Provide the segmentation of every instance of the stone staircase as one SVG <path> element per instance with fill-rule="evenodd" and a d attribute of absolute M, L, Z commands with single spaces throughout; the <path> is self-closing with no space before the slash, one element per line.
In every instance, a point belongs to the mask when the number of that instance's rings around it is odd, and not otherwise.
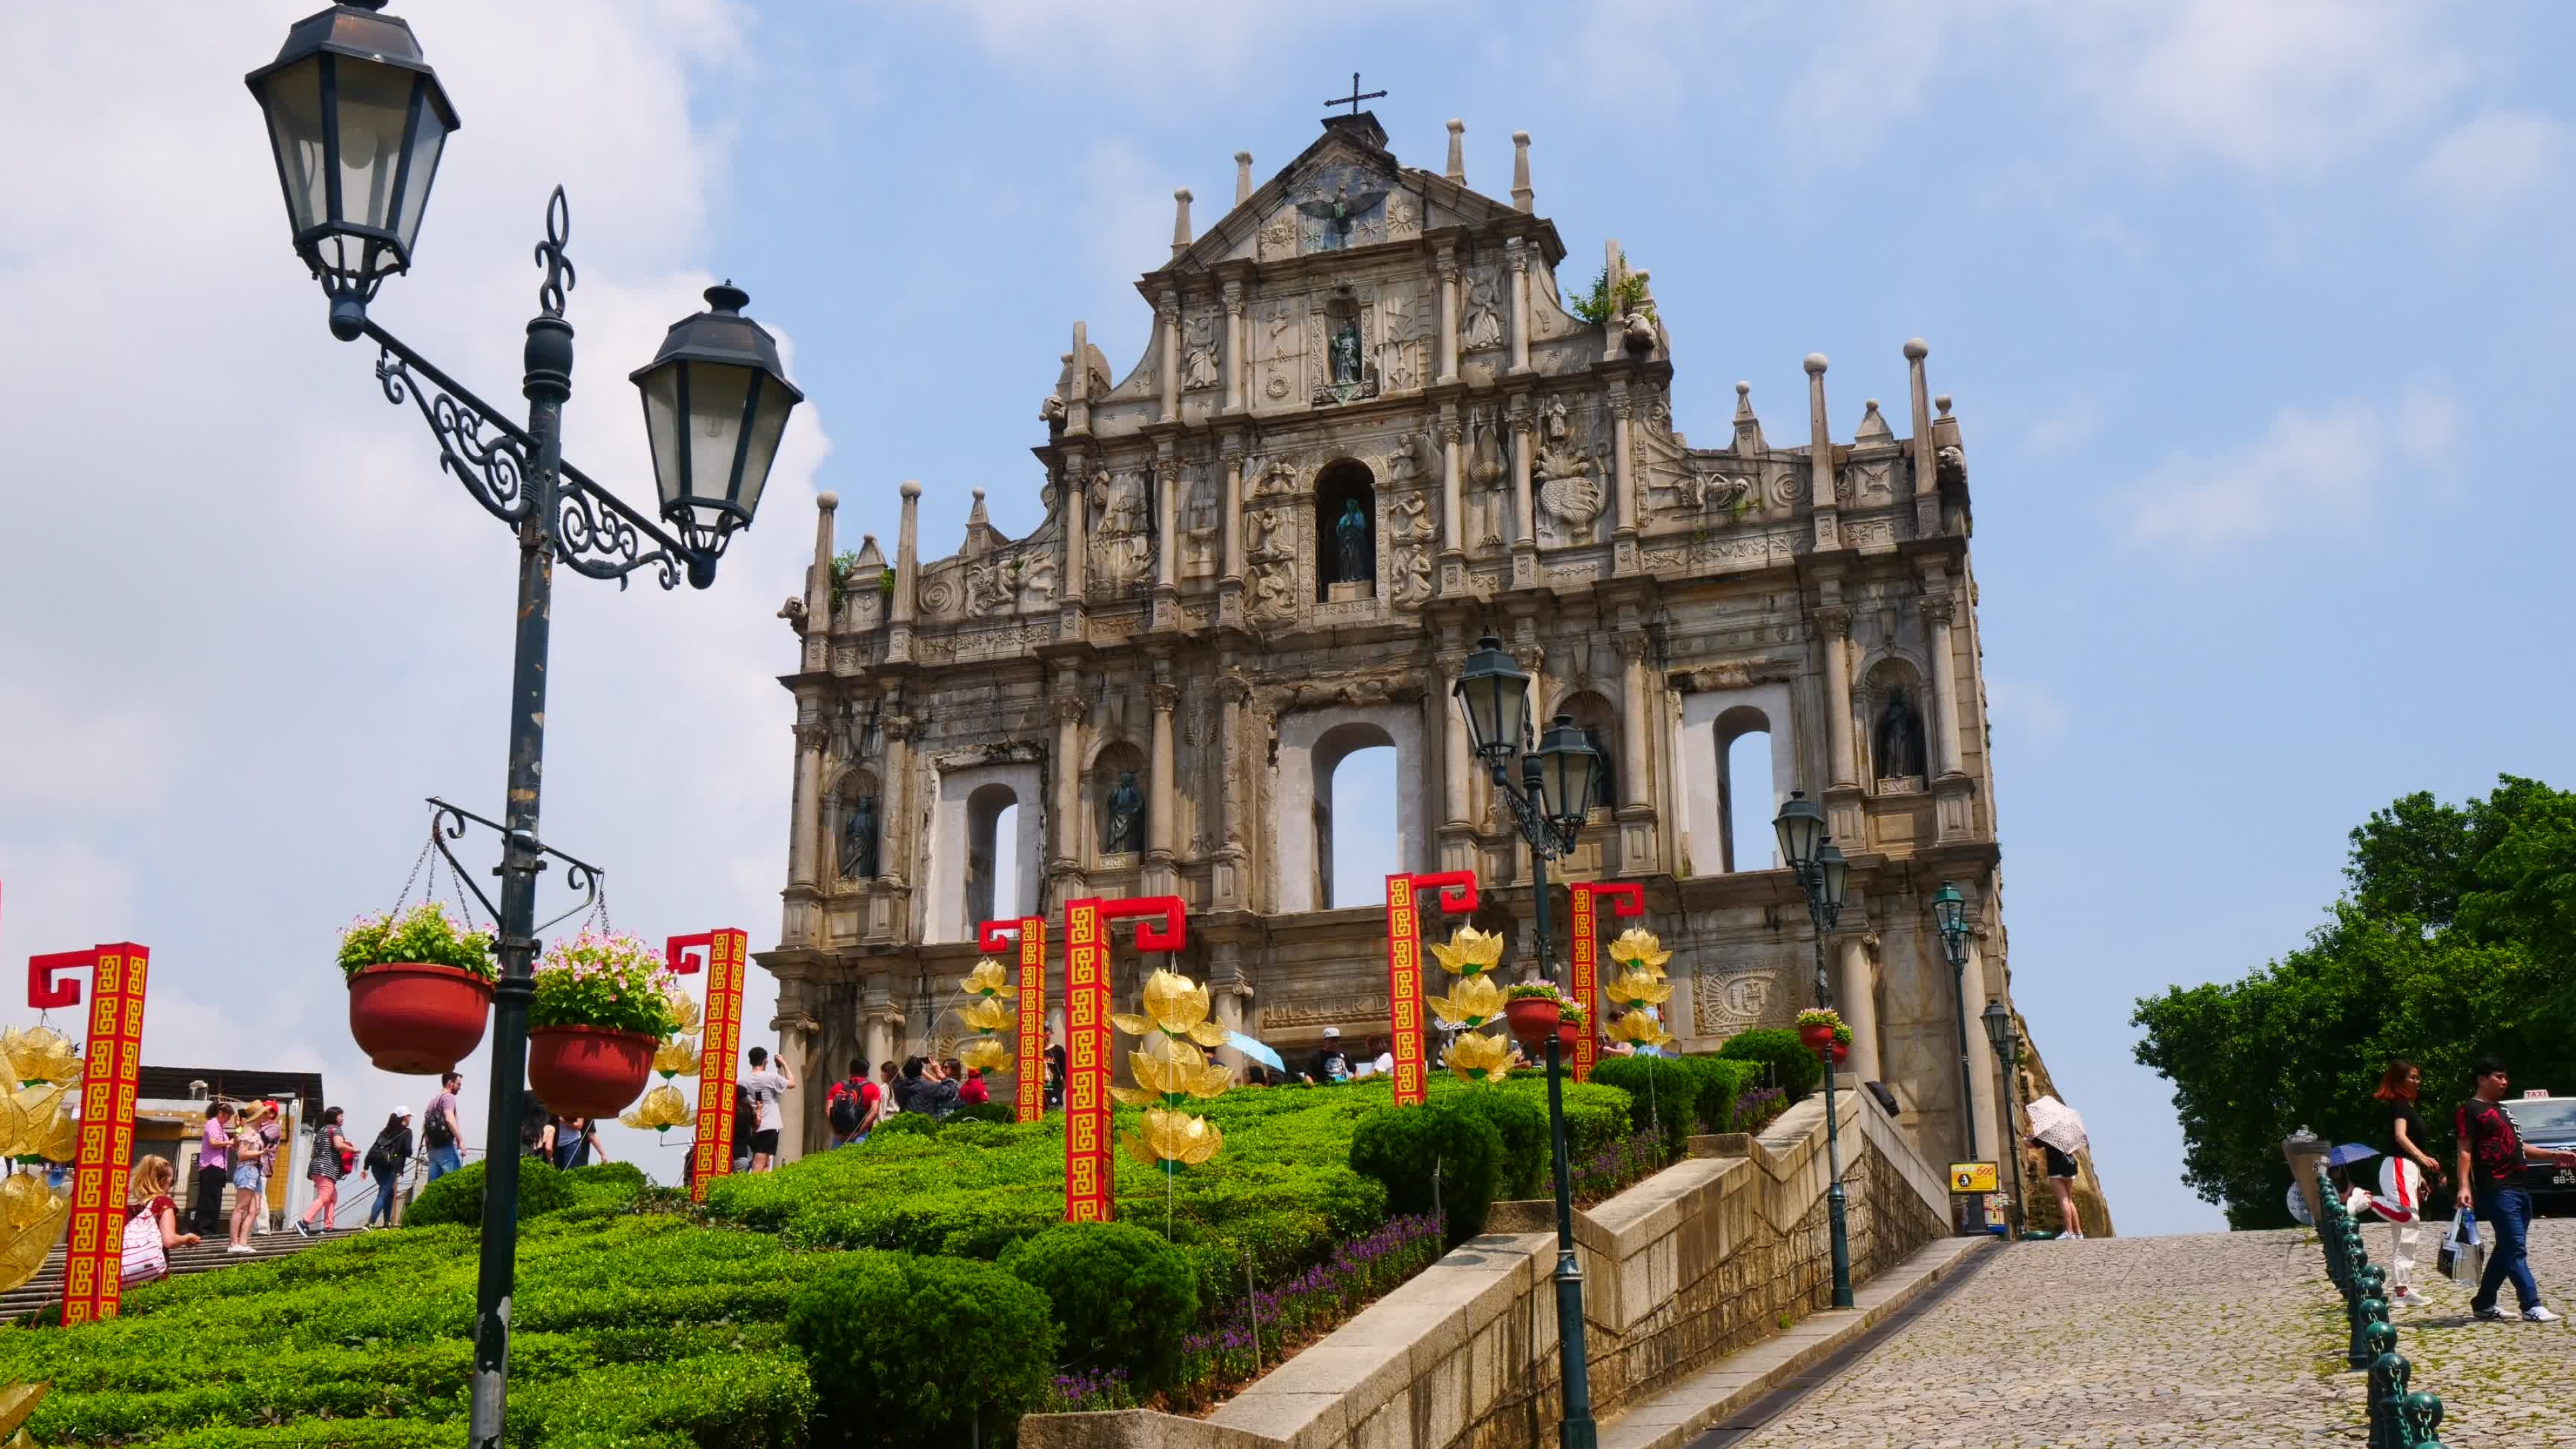
<path fill-rule="evenodd" d="M 221 1238 L 195 1246 L 184 1246 L 169 1252 L 172 1277 L 246 1264 L 271 1261 L 294 1254 L 322 1242 L 348 1237 L 357 1230 L 345 1228 L 308 1239 L 289 1229 L 279 1232 L 254 1235 L 252 1254 L 231 1254 Z M 49 1253 L 37 1275 L 19 1287 L 0 1296 L 0 1325 L 60 1322 L 65 1252 L 60 1244 Z"/>

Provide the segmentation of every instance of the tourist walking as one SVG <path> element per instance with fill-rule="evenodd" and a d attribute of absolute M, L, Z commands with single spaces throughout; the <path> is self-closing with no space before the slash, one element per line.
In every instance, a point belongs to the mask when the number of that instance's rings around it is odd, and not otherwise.
<path fill-rule="evenodd" d="M 389 1115 L 388 1121 L 368 1149 L 363 1163 L 376 1184 L 376 1195 L 362 1228 L 370 1230 L 376 1227 L 380 1218 L 385 1227 L 393 1227 L 396 1186 L 400 1172 L 411 1158 L 413 1148 L 412 1115 L 408 1110 L 397 1110 Z"/>
<path fill-rule="evenodd" d="M 1350 1077 L 1350 1068 L 1340 1042 L 1340 1034 L 1337 1027 L 1327 1026 L 1323 1030 L 1321 1043 L 1310 1067 L 1301 1077 L 1304 1082 L 1317 1084 L 1344 1081 Z"/>
<path fill-rule="evenodd" d="M 313 1130 L 311 1150 L 308 1161 L 308 1177 L 313 1187 L 313 1200 L 294 1226 L 299 1235 L 309 1238 L 315 1236 L 314 1220 L 319 1217 L 322 1232 L 334 1229 L 338 1184 L 347 1172 L 344 1154 L 350 1147 L 340 1128 L 344 1110 L 335 1106 L 326 1108 Z"/>
<path fill-rule="evenodd" d="M 576 1116 L 556 1119 L 552 1149 L 554 1166 L 561 1171 L 612 1161 L 598 1138 L 596 1119 Z"/>
<path fill-rule="evenodd" d="M 879 1109 L 880 1117 L 900 1112 L 897 1089 L 902 1083 L 901 1062 L 889 1059 L 880 1065 L 879 1093 Z"/>
<path fill-rule="evenodd" d="M 2088 1144 L 2080 1116 L 2054 1096 L 2042 1096 L 2027 1105 L 2026 1112 L 2032 1131 L 2027 1143 L 2042 1150 L 2045 1177 L 2058 1203 L 2061 1238 L 2082 1239 L 2081 1221 L 2072 1190 L 2081 1169 L 2076 1157 Z"/>
<path fill-rule="evenodd" d="M 230 1177 L 230 1147 L 236 1110 L 230 1102 L 211 1103 L 206 1114 L 197 1166 L 192 1211 L 192 1229 L 202 1237 L 217 1232 L 223 1221 L 223 1196 Z"/>
<path fill-rule="evenodd" d="M 769 1052 L 755 1045 L 747 1053 L 750 1069 L 739 1080 L 753 1100 L 756 1115 L 750 1171 L 757 1173 L 771 1170 L 779 1153 L 781 1121 L 780 1102 L 785 1092 L 795 1089 L 796 1082 L 782 1060 L 772 1067 Z"/>
<path fill-rule="evenodd" d="M 179 1231 L 177 1208 L 172 1194 L 176 1175 L 171 1160 L 154 1154 L 146 1154 L 132 1169 L 129 1185 L 129 1213 L 121 1243 L 120 1286 L 129 1287 L 169 1276 L 168 1251 L 177 1247 L 197 1245 L 202 1239 L 196 1233 Z"/>
<path fill-rule="evenodd" d="M 460 1168 L 464 1146 L 458 1110 L 458 1098 L 463 1082 L 462 1074 L 451 1071 L 442 1075 L 440 1091 L 430 1100 L 424 1113 L 421 1139 L 427 1163 L 427 1180 L 432 1182 Z"/>
<path fill-rule="evenodd" d="M 259 1215 L 266 1210 L 265 1192 L 266 1172 L 273 1140 L 267 1130 L 275 1117 L 275 1103 L 261 1103 L 244 1111 L 231 1142 L 232 1182 L 235 1193 L 227 1253 L 247 1255 L 256 1251 L 250 1241 Z"/>
<path fill-rule="evenodd" d="M 2391 1227 L 2388 1301 L 2392 1306 L 2418 1304 L 2427 1300 L 2411 1286 L 2415 1248 L 2420 1236 L 2428 1186 L 2438 1185 L 2442 1175 L 2439 1159 L 2431 1152 L 2418 1109 L 2422 1073 L 2418 1065 L 2404 1058 L 2392 1058 L 2373 1094 L 2388 1119 L 2388 1142 L 2380 1171 L 2380 1192 L 2370 1199 L 2370 1209 Z"/>
<path fill-rule="evenodd" d="M 2499 1104 L 2510 1086 L 2508 1069 L 2498 1058 L 2485 1057 L 2473 1066 L 2475 1094 L 2454 1113 L 2459 1172 L 2456 1204 L 2473 1212 L 2485 1236 L 2487 1265 L 2470 1307 L 2476 1319 L 2494 1321 L 2504 1317 L 2498 1303 L 2502 1283 L 2511 1278 L 2524 1321 L 2557 1322 L 2561 1316 L 2545 1307 L 2527 1259 L 2527 1233 L 2532 1214 L 2531 1197 L 2516 1182 L 2527 1160 L 2576 1167 L 2576 1151 L 2554 1152 L 2525 1144 Z"/>
<path fill-rule="evenodd" d="M 849 1073 L 827 1091 L 826 1114 L 834 1148 L 863 1143 L 878 1120 L 879 1088 L 867 1077 L 867 1062 L 862 1058 L 853 1058 L 848 1062 Z"/>

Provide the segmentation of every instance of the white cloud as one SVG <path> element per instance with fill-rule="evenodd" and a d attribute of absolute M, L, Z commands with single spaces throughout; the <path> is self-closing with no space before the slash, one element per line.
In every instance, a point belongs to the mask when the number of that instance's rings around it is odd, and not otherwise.
<path fill-rule="evenodd" d="M 2576 133 L 2556 118 L 2527 112 L 2487 111 L 2445 133 L 2413 171 L 2412 184 L 2417 193 L 2463 225 L 2485 221 L 2528 200 L 2545 196 L 2564 197 L 2576 172 Z"/>
<path fill-rule="evenodd" d="M 2399 473 L 2433 465 L 2456 431 L 2456 408 L 2447 395 L 2415 389 L 2396 399 L 2348 403 L 2324 413 L 2285 409 L 2275 415 L 2262 436 L 2228 453 L 2172 456 L 2121 494 L 2134 539 L 2196 551 L 2224 548 L 2304 525 L 2325 529 L 2349 528 L 2370 517 Z"/>
<path fill-rule="evenodd" d="M 63 6 L 0 10 L 0 127 L 46 143 L 0 149 L 0 190 L 17 198 L 0 264 L 0 306 L 46 346 L 0 354 L 0 389 L 21 419 L 3 492 L 13 548 L 0 594 L 0 861 L 12 953 L 134 938 L 156 954 L 146 1059 L 212 1067 L 314 1067 L 363 1125 L 423 1085 L 371 1072 L 348 1040 L 331 946 L 351 914 L 390 905 L 422 841 L 428 793 L 498 813 L 515 542 L 444 474 L 417 413 L 384 401 L 368 349 L 328 338 L 322 296 L 296 263 L 246 71 L 266 61 L 311 0 L 171 8 L 145 50 Z M 544 6 L 460 0 L 409 16 L 465 123 L 442 160 L 414 274 L 387 284 L 375 317 L 497 406 L 517 410 L 521 326 L 536 302 L 529 250 L 556 182 L 571 195 L 578 358 L 566 449 L 589 473 L 649 507 L 652 484 L 627 373 L 710 281 L 706 210 L 726 168 L 722 141 L 693 126 L 688 101 L 704 68 L 735 63 L 742 15 L 717 0 L 568 0 Z M 544 828 L 550 842 L 606 867 L 616 923 L 651 937 L 727 923 L 774 942 L 787 797 L 790 637 L 771 612 L 811 553 L 815 473 L 827 449 L 819 399 L 799 412 L 755 530 L 739 539 L 712 591 L 618 588 L 557 571 Z M 738 276 L 796 364 L 784 279 Z M 118 104 L 101 112 L 87 89 L 102 72 L 120 76 Z M 763 1035 L 773 991 L 755 970 L 754 1035 Z M 492 842 L 471 837 L 458 848 L 479 870 Z"/>
<path fill-rule="evenodd" d="M 1998 722 L 2024 733 L 2031 742 L 2049 748 L 2064 740 L 2070 719 L 2067 708 L 2042 685 L 1998 677 L 1990 673 L 1985 681 L 1989 709 Z"/>

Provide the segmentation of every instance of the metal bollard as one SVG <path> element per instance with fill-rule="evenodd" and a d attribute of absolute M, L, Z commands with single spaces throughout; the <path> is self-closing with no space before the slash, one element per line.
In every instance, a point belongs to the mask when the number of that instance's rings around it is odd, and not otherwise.
<path fill-rule="evenodd" d="M 2347 1358 L 2349 1367 L 2356 1370 L 2367 1369 L 2378 1355 L 2371 1345 L 2371 1329 L 2388 1324 L 2388 1312 L 2382 1293 L 2382 1270 L 2375 1266 L 2364 1266 L 2356 1277 L 2356 1294 L 2349 1306 L 2351 1337 Z"/>

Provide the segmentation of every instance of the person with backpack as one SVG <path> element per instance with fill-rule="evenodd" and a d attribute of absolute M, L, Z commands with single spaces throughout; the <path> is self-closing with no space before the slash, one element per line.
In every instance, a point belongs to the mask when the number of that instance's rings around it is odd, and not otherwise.
<path fill-rule="evenodd" d="M 432 1182 L 460 1168 L 463 1145 L 457 1095 L 461 1090 L 463 1079 L 461 1074 L 451 1071 L 442 1075 L 440 1091 L 429 1102 L 423 1118 L 422 1141 L 427 1163 L 427 1181 Z"/>
<path fill-rule="evenodd" d="M 314 1219 L 321 1218 L 321 1232 L 333 1231 L 339 1181 L 346 1175 L 343 1152 L 349 1145 L 340 1128 L 344 1110 L 335 1106 L 326 1108 L 313 1130 L 312 1148 L 308 1160 L 308 1176 L 313 1188 L 313 1200 L 294 1226 L 298 1234 L 308 1238 L 316 1236 Z"/>
<path fill-rule="evenodd" d="M 831 1086 L 827 1093 L 826 1113 L 835 1148 L 864 1142 L 879 1119 L 880 1092 L 876 1084 L 868 1079 L 866 1060 L 854 1057 L 849 1063 L 849 1075 Z"/>
<path fill-rule="evenodd" d="M 250 1240 L 260 1215 L 266 1210 L 265 1187 L 276 1113 L 275 1103 L 263 1102 L 244 1111 L 231 1139 L 232 1181 L 235 1196 L 227 1253 L 247 1255 L 256 1251 Z"/>
<path fill-rule="evenodd" d="M 168 1251 L 176 1247 L 198 1245 L 202 1240 L 198 1234 L 179 1232 L 174 1198 L 175 1170 L 169 1159 L 148 1153 L 130 1172 L 129 1215 L 121 1241 L 120 1286 L 129 1287 L 169 1276 Z"/>
<path fill-rule="evenodd" d="M 387 1123 L 367 1150 L 363 1164 L 376 1183 L 376 1196 L 362 1229 L 373 1230 L 380 1217 L 385 1227 L 394 1227 L 395 1186 L 401 1171 L 412 1155 L 411 1113 L 406 1109 L 390 1113 Z"/>

